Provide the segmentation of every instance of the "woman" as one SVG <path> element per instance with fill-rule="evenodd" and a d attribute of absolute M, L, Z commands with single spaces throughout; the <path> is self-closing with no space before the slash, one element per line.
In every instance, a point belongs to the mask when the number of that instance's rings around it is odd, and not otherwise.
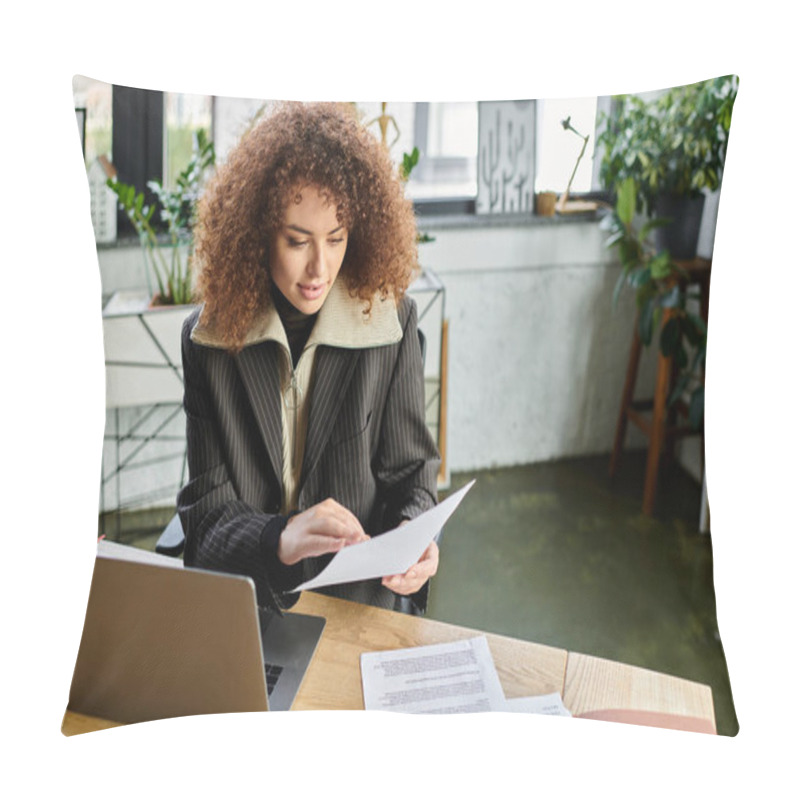
<path fill-rule="evenodd" d="M 182 339 L 190 480 L 177 497 L 186 538 L 185 565 L 247 574 L 255 580 L 259 604 L 288 609 L 297 599 L 289 590 L 318 573 L 339 549 L 395 527 L 435 505 L 438 453 L 424 422 L 423 373 L 414 302 L 404 294 L 417 269 L 414 213 L 385 149 L 343 106 L 288 104 L 277 109 L 246 136 L 215 175 L 200 202 L 196 246 L 202 307 L 187 319 Z M 336 596 L 414 613 L 425 610 L 428 582 L 439 564 L 435 541 L 405 574 L 331 587 L 325 591 Z"/>

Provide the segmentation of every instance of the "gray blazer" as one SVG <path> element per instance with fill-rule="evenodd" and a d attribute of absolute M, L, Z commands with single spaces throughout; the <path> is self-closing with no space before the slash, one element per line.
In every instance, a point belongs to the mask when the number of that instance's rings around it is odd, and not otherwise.
<path fill-rule="evenodd" d="M 307 559 L 292 571 L 279 563 L 275 553 L 277 538 L 287 519 L 279 514 L 282 496 L 282 442 L 279 376 L 279 345 L 271 340 L 249 345 L 236 355 L 192 341 L 191 334 L 200 314 L 198 309 L 185 321 L 182 336 L 189 480 L 178 496 L 178 510 L 186 537 L 184 564 L 249 575 L 255 582 L 259 604 L 279 609 L 290 607 L 298 598 L 286 590 L 319 573 L 331 556 Z M 374 536 L 397 526 L 402 519 L 412 519 L 435 504 L 439 454 L 424 421 L 424 380 L 414 301 L 405 296 L 397 310 L 404 337 L 396 344 L 360 349 L 319 346 L 316 357 L 305 450 L 299 486 L 298 511 L 331 497 L 356 515 L 367 533 Z M 328 594 L 390 608 L 398 607 L 398 597 L 375 580 L 326 588 Z M 412 598 L 420 610 L 425 610 L 428 584 Z"/>

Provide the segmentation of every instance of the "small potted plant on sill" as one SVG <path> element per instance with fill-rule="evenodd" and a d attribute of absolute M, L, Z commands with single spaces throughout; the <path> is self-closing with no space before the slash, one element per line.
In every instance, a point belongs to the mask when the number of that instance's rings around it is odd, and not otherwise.
<path fill-rule="evenodd" d="M 600 225 L 609 235 L 605 243 L 608 248 L 616 248 L 623 269 L 615 287 L 613 297 L 615 305 L 623 287 L 627 285 L 635 290 L 638 313 L 638 337 L 648 347 L 660 326 L 659 347 L 664 358 L 673 358 L 677 372 L 674 388 L 668 400 L 669 406 L 679 402 L 685 393 L 689 394 L 687 413 L 691 426 L 698 430 L 704 421 L 704 386 L 702 375 L 705 363 L 707 329 L 703 319 L 689 310 L 689 300 L 693 299 L 692 293 L 680 280 L 686 277 L 685 272 L 673 259 L 668 251 L 653 246 L 650 241 L 651 234 L 669 223 L 668 219 L 656 217 L 649 219 L 638 231 L 634 223 L 637 200 L 640 196 L 634 178 L 628 177 L 617 186 L 617 199 L 615 208 L 605 214 Z"/>
<path fill-rule="evenodd" d="M 400 178 L 403 183 L 407 182 L 413 170 L 419 162 L 420 154 L 418 147 L 414 146 L 411 153 L 404 152 L 402 156 L 402 161 L 398 166 Z M 435 241 L 435 238 L 426 232 L 417 232 L 417 242 L 420 244 Z"/>
<path fill-rule="evenodd" d="M 726 154 L 733 105 L 738 88 L 738 76 L 729 75 L 686 86 L 673 87 L 654 100 L 647 101 L 635 95 L 623 95 L 616 98 L 617 112 L 600 117 L 604 127 L 597 140 L 603 151 L 599 178 L 607 189 L 612 189 L 628 178 L 632 178 L 637 186 L 636 210 L 649 216 L 669 219 L 670 224 L 658 226 L 657 242 L 677 259 L 691 259 L 695 256 L 706 191 L 714 191 L 720 186 Z"/>
<path fill-rule="evenodd" d="M 158 235 L 152 223 L 156 205 L 146 205 L 144 192 L 136 192 L 136 188 L 110 177 L 106 183 L 117 196 L 120 206 L 125 212 L 139 235 L 146 263 L 155 275 L 158 289 L 151 302 L 151 306 L 177 305 L 190 304 L 193 299 L 193 284 L 191 266 L 196 205 L 205 177 L 215 163 L 215 147 L 201 128 L 195 136 L 192 158 L 187 166 L 179 175 L 174 189 L 166 189 L 160 181 L 151 181 L 146 185 L 155 194 L 161 209 L 160 217 L 167 227 L 166 240 Z"/>

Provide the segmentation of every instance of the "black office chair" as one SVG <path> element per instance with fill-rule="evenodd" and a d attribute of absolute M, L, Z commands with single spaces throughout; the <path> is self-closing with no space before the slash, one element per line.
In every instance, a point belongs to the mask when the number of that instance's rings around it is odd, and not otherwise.
<path fill-rule="evenodd" d="M 157 553 L 165 555 L 178 557 L 182 555 L 185 544 L 185 539 L 184 534 L 179 516 L 175 514 L 159 538 L 155 549 Z M 418 335 L 422 357 L 423 367 L 425 362 L 426 348 L 426 340 L 422 330 L 418 329 Z"/>
<path fill-rule="evenodd" d="M 176 513 L 158 539 L 156 546 L 156 552 L 165 555 L 178 557 L 182 555 L 185 543 L 185 539 L 180 518 Z"/>

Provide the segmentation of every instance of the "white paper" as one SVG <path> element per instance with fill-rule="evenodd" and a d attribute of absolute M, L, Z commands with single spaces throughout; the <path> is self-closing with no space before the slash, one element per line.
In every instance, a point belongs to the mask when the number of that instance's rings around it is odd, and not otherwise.
<path fill-rule="evenodd" d="M 475 481 L 473 480 L 433 508 L 402 526 L 358 544 L 348 546 L 339 551 L 325 568 L 314 578 L 296 587 L 293 591 L 297 592 L 334 584 L 339 584 L 404 573 L 417 562 L 427 547 L 444 525 Z"/>
<path fill-rule="evenodd" d="M 183 569 L 183 559 L 168 556 L 128 545 L 125 545 L 105 539 L 100 539 L 97 544 L 97 555 L 118 560 L 129 561 Z"/>
<path fill-rule="evenodd" d="M 506 702 L 485 635 L 455 642 L 388 651 L 361 654 L 361 670 L 365 709 L 414 713 L 468 713 L 505 710 Z"/>
<path fill-rule="evenodd" d="M 544 695 L 506 699 L 506 711 L 518 713 L 532 713 L 548 715 L 572 717 L 571 712 L 564 706 L 562 698 L 558 692 Z"/>

